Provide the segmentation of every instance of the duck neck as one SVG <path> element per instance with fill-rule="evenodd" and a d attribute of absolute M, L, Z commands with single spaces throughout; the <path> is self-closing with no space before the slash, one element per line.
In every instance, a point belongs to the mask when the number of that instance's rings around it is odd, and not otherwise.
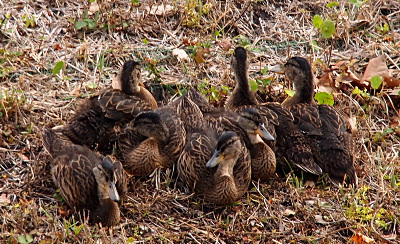
<path fill-rule="evenodd" d="M 233 203 L 238 197 L 238 188 L 237 188 L 233 172 L 233 162 L 225 162 L 224 166 L 220 164 L 215 174 L 215 189 L 219 189 L 218 190 L 217 194 L 220 201 L 218 204 L 223 205 L 225 205 Z"/>
<path fill-rule="evenodd" d="M 132 81 L 132 77 L 122 77 L 121 83 L 122 82 L 121 86 L 121 90 L 125 93 L 129 95 L 133 95 L 139 93 L 141 89 L 137 82 L 136 83 L 133 79 Z"/>
<path fill-rule="evenodd" d="M 106 199 L 100 199 L 100 200 L 99 204 L 95 210 L 90 213 L 90 219 L 94 222 L 96 223 L 101 222 L 103 226 L 111 226 L 115 225 L 119 222 L 120 218 L 120 212 L 118 204 L 109 198 Z"/>
<path fill-rule="evenodd" d="M 236 65 L 234 73 L 235 79 L 237 84 L 233 92 L 232 93 L 231 97 L 228 101 L 227 105 L 230 107 L 235 108 L 246 105 L 255 105 L 258 103 L 254 94 L 251 90 L 249 83 L 248 74 L 247 64 L 242 62 L 238 60 L 238 62 Z"/>
<path fill-rule="evenodd" d="M 294 96 L 298 102 L 299 103 L 314 103 L 314 85 L 313 76 L 311 72 L 312 71 L 305 71 L 304 73 L 297 76 L 294 81 L 294 85 L 296 89 L 296 92 Z"/>

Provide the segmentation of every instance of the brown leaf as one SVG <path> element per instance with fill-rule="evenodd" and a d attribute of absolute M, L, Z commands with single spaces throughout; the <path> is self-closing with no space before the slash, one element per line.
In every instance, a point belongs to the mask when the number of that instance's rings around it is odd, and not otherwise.
<path fill-rule="evenodd" d="M 354 243 L 359 244 L 367 244 L 376 242 L 373 240 L 375 239 L 370 238 L 366 236 L 361 233 L 358 233 L 351 238 L 351 239 Z"/>
<path fill-rule="evenodd" d="M 70 93 L 71 96 L 79 96 L 81 91 L 81 86 L 83 85 L 79 84 L 78 86 L 74 87 L 72 91 Z"/>
<path fill-rule="evenodd" d="M 92 15 L 98 11 L 99 11 L 100 8 L 99 7 L 98 3 L 95 1 L 91 3 L 89 8 L 88 15 Z"/>
<path fill-rule="evenodd" d="M 6 194 L 4 193 L 0 195 L 0 206 L 5 206 L 9 204 L 10 204 L 10 200 L 8 199 Z"/>
<path fill-rule="evenodd" d="M 199 48 L 196 50 L 195 61 L 200 64 L 201 63 L 205 62 L 203 54 L 203 49 L 201 48 Z"/>
<path fill-rule="evenodd" d="M 384 85 L 389 88 L 396 88 L 400 86 L 400 79 L 395 78 L 390 76 L 384 76 L 382 77 L 383 79 Z"/>
<path fill-rule="evenodd" d="M 229 51 L 231 47 L 231 42 L 229 40 L 226 40 L 218 42 L 218 46 L 219 46 L 225 51 Z"/>
<path fill-rule="evenodd" d="M 333 84 L 333 80 L 330 72 L 327 73 L 318 79 L 317 85 L 322 86 L 329 87 Z"/>
<path fill-rule="evenodd" d="M 355 135 L 356 134 L 358 130 L 356 125 L 357 123 L 356 116 L 353 116 L 347 119 L 348 121 L 348 123 L 350 127 L 350 129 L 352 133 L 353 134 Z"/>
<path fill-rule="evenodd" d="M 173 56 L 176 56 L 179 62 L 184 61 L 190 60 L 189 59 L 189 57 L 187 53 L 182 49 L 177 48 L 173 50 L 172 53 Z"/>
<path fill-rule="evenodd" d="M 295 215 L 295 211 L 288 209 L 286 209 L 283 213 L 284 216 L 294 216 Z"/>
<path fill-rule="evenodd" d="M 389 76 L 389 70 L 386 64 L 385 59 L 386 59 L 384 55 L 381 55 L 381 56 L 374 58 L 370 59 L 367 66 L 363 76 L 362 81 L 370 81 L 370 79 L 374 76 Z"/>

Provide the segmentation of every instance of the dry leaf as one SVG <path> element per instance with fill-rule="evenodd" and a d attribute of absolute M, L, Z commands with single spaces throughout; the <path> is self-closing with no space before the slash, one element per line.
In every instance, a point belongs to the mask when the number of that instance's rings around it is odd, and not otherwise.
<path fill-rule="evenodd" d="M 177 57 L 178 61 L 185 61 L 189 60 L 189 57 L 187 53 L 182 49 L 179 49 L 177 48 L 172 51 L 172 55 Z"/>
<path fill-rule="evenodd" d="M 229 51 L 231 47 L 231 42 L 229 40 L 226 40 L 218 42 L 218 46 L 219 46 L 225 51 Z"/>
<path fill-rule="evenodd" d="M 370 59 L 367 66 L 363 76 L 362 81 L 370 81 L 370 79 L 374 76 L 389 76 L 389 70 L 386 64 L 385 59 L 386 59 L 384 55 L 381 55 L 381 56 L 374 58 Z"/>
<path fill-rule="evenodd" d="M 80 84 L 75 87 L 74 88 L 70 93 L 71 96 L 79 96 L 81 91 L 81 87 L 82 85 Z"/>
<path fill-rule="evenodd" d="M 352 134 L 356 134 L 358 131 L 356 124 L 356 116 L 354 116 L 347 119 L 348 121 L 348 125 L 349 123 L 350 129 Z"/>
<path fill-rule="evenodd" d="M 17 153 L 17 154 L 22 161 L 25 162 L 29 161 L 29 158 L 25 155 L 21 153 Z"/>
<path fill-rule="evenodd" d="M 333 83 L 332 77 L 330 72 L 327 73 L 318 79 L 318 82 L 316 84 L 320 86 L 331 87 L 331 86 Z"/>
<path fill-rule="evenodd" d="M 196 50 L 196 54 L 195 57 L 196 62 L 200 64 L 201 63 L 205 62 L 203 55 L 203 50 L 204 49 L 200 48 Z"/>
<path fill-rule="evenodd" d="M 89 8 L 88 15 L 92 15 L 98 11 L 99 11 L 99 6 L 96 1 L 91 3 Z"/>
<path fill-rule="evenodd" d="M 396 88 L 400 86 L 400 79 L 395 78 L 390 76 L 384 76 L 382 77 L 383 79 L 384 85 L 389 88 Z"/>
<path fill-rule="evenodd" d="M 283 213 L 283 215 L 288 217 L 289 216 L 294 216 L 295 215 L 295 211 L 288 209 L 286 209 Z"/>
<path fill-rule="evenodd" d="M 151 8 L 147 6 L 146 9 L 147 12 L 152 15 L 159 15 L 157 16 L 164 15 L 169 15 L 174 9 L 175 8 L 171 5 L 166 4 L 166 5 L 161 4 L 161 5 L 156 6 L 152 6 Z"/>
<path fill-rule="evenodd" d="M 10 204 L 10 200 L 8 199 L 6 194 L 4 193 L 0 195 L 0 206 L 5 206 L 9 204 Z"/>
<path fill-rule="evenodd" d="M 316 223 L 326 225 L 324 224 L 328 224 L 330 223 L 324 220 L 322 215 L 315 215 L 315 217 Z"/>
<path fill-rule="evenodd" d="M 374 243 L 374 239 L 370 238 L 366 236 L 361 233 L 358 233 L 351 238 L 351 239 L 354 243 L 359 244 L 365 244 Z"/>

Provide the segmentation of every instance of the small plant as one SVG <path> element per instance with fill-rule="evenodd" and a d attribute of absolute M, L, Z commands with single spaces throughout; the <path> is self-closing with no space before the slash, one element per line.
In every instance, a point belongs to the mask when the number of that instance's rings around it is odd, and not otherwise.
<path fill-rule="evenodd" d="M 18 238 L 18 243 L 24 244 L 28 244 L 33 242 L 34 240 L 32 236 L 28 234 L 23 234 L 25 235 L 20 235 Z"/>
<path fill-rule="evenodd" d="M 334 99 L 332 95 L 326 92 L 317 92 L 314 97 L 316 101 L 317 99 L 318 104 L 325 104 L 333 106 L 334 104 Z"/>
<path fill-rule="evenodd" d="M 88 17 L 88 13 L 86 10 L 83 15 L 83 19 L 79 21 L 75 22 L 75 26 L 76 30 L 79 30 L 85 28 L 91 30 L 95 29 L 97 27 L 100 13 L 100 11 L 97 11 L 93 19 L 89 18 Z"/>
<path fill-rule="evenodd" d="M 25 23 L 25 27 L 27 28 L 31 28 L 29 27 L 33 28 L 36 27 L 35 16 L 26 14 L 25 13 L 22 17 L 22 18 Z"/>
<path fill-rule="evenodd" d="M 159 61 L 157 60 L 153 60 L 149 58 L 146 58 L 146 64 L 147 64 L 145 69 L 150 71 L 150 73 L 148 75 L 149 78 L 152 75 L 156 76 L 155 77 L 155 81 L 160 82 L 161 82 L 161 77 L 160 73 L 166 70 L 164 69 L 166 68 L 160 67 L 162 68 L 158 68 L 157 65 Z"/>
<path fill-rule="evenodd" d="M 334 34 L 336 30 L 334 22 L 328 19 L 324 21 L 320 15 L 315 15 L 313 19 L 313 26 L 320 30 L 322 36 L 327 39 L 331 38 Z"/>
<path fill-rule="evenodd" d="M 212 7 L 211 3 L 202 4 L 204 3 L 200 0 L 186 0 L 186 5 L 184 11 L 185 16 L 184 17 L 183 22 L 182 24 L 187 26 L 189 27 L 193 27 L 198 26 L 203 15 L 209 13 Z"/>
<path fill-rule="evenodd" d="M 27 100 L 24 93 L 21 89 L 17 88 L 13 88 L 12 87 L 11 92 L 8 90 L 3 90 L 0 94 L 0 117 L 10 118 L 22 105 L 26 103 Z"/>
<path fill-rule="evenodd" d="M 56 63 L 52 71 L 52 74 L 55 75 L 59 74 L 61 70 L 62 70 L 64 66 L 64 62 L 62 61 L 60 61 Z"/>

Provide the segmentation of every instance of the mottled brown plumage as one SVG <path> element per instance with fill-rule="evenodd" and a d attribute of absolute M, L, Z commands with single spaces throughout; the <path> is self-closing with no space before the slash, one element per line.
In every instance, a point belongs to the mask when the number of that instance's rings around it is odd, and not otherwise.
<path fill-rule="evenodd" d="M 262 117 L 267 129 L 276 139 L 274 143 L 266 142 L 270 147 L 274 151 L 279 170 L 287 172 L 293 169 L 299 169 L 315 174 L 321 174 L 322 170 L 315 162 L 310 148 L 297 125 L 295 125 L 293 117 L 289 110 L 276 103 L 267 103 L 259 104 L 254 93 L 250 90 L 248 75 L 248 63 L 246 50 L 238 46 L 235 51 L 231 61 L 231 65 L 234 72 L 236 83 L 236 87 L 227 101 L 226 106 L 231 109 L 236 110 L 248 107 L 257 109 Z"/>
<path fill-rule="evenodd" d="M 127 176 L 123 169 L 121 163 L 117 161 L 113 163 L 109 157 L 104 157 L 92 151 L 86 146 L 77 145 L 68 140 L 62 140 L 51 128 L 44 128 L 43 137 L 43 144 L 52 157 L 52 166 L 51 171 L 54 182 L 57 185 L 64 200 L 70 207 L 78 210 L 82 210 L 86 209 L 90 211 L 90 220 L 93 222 L 101 222 L 103 226 L 112 226 L 117 224 L 120 219 L 120 210 L 117 202 L 122 198 L 124 198 L 127 190 Z"/>
<path fill-rule="evenodd" d="M 126 61 L 120 73 L 117 78 L 113 88 L 106 89 L 101 91 L 96 95 L 82 102 L 66 125 L 58 129 L 73 142 L 82 145 L 86 145 L 92 148 L 98 147 L 98 151 L 105 151 L 110 150 L 110 142 L 116 139 L 115 125 L 121 126 L 132 119 L 138 114 L 143 111 L 148 111 L 157 107 L 157 104 L 150 92 L 140 85 L 141 73 L 140 64 L 134 61 Z"/>
<path fill-rule="evenodd" d="M 166 106 L 154 110 L 139 114 L 124 130 L 119 137 L 119 142 L 125 170 L 129 173 L 135 176 L 149 176 L 156 168 L 171 168 L 178 158 L 185 144 L 186 134 L 183 124 L 177 114 L 176 109 L 170 106 Z"/>
<path fill-rule="evenodd" d="M 251 180 L 251 159 L 248 151 L 241 141 L 239 136 L 234 132 L 224 132 L 217 141 L 214 134 L 209 135 L 209 128 L 204 127 L 202 131 L 192 133 L 178 161 L 178 165 L 179 177 L 198 195 L 204 198 L 205 201 L 218 205 L 226 205 L 231 204 L 238 200 L 247 190 Z"/>
<path fill-rule="evenodd" d="M 326 105 L 317 105 L 314 100 L 314 84 L 312 71 L 310 65 L 306 59 L 299 57 L 293 57 L 287 61 L 283 68 L 286 77 L 293 82 L 296 90 L 295 95 L 284 102 L 283 106 L 289 109 L 294 116 L 295 122 L 306 136 L 308 142 L 311 147 L 316 163 L 319 165 L 323 172 L 327 173 L 332 181 L 336 184 L 348 183 L 347 184 L 357 185 L 357 178 L 354 167 L 354 140 L 348 126 L 343 116 L 338 113 L 332 106 Z"/>
<path fill-rule="evenodd" d="M 204 115 L 204 120 L 206 124 L 220 135 L 225 131 L 234 131 L 239 135 L 242 141 L 249 151 L 251 156 L 252 174 L 252 179 L 264 181 L 272 177 L 276 168 L 276 160 L 274 151 L 263 141 L 269 141 L 274 139 L 274 138 L 265 127 L 261 116 L 257 109 L 250 107 L 243 107 L 235 112 L 223 109 L 217 109 L 212 112 L 206 113 Z"/>

